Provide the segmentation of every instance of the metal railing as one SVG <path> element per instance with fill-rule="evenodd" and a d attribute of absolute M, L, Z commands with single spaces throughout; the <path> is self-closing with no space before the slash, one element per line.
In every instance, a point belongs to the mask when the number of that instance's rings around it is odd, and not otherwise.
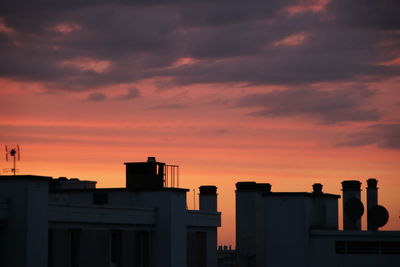
<path fill-rule="evenodd" d="M 165 165 L 164 168 L 164 187 L 179 188 L 179 166 L 177 165 Z"/>

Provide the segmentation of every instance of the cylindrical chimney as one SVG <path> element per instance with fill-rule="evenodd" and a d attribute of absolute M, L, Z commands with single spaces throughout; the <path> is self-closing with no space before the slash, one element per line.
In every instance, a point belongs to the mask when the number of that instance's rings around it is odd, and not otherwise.
<path fill-rule="evenodd" d="M 368 184 L 367 191 L 367 229 L 370 230 L 377 231 L 378 227 L 372 223 L 372 217 L 371 208 L 372 208 L 378 205 L 378 193 L 377 182 L 378 182 L 375 178 L 371 178 L 367 180 L 367 186 Z"/>
<path fill-rule="evenodd" d="M 313 194 L 322 194 L 322 191 L 323 185 L 319 183 L 316 183 L 312 185 L 313 189 Z"/>
<path fill-rule="evenodd" d="M 199 187 L 200 193 L 200 210 L 205 211 L 211 211 L 216 212 L 217 210 L 217 187 L 215 186 L 208 185 L 206 186 L 201 186 Z"/>
<path fill-rule="evenodd" d="M 364 211 L 363 205 L 360 199 L 360 192 L 361 182 L 354 180 L 348 180 L 342 182 L 343 199 L 343 226 L 344 230 L 361 230 L 361 217 Z"/>

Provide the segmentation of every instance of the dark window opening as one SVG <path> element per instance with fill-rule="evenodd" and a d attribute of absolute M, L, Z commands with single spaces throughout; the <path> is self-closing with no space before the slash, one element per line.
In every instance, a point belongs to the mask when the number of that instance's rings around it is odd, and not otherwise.
<path fill-rule="evenodd" d="M 187 266 L 190 267 L 206 267 L 207 265 L 207 232 L 202 232 L 198 231 L 200 232 L 187 232 Z"/>
<path fill-rule="evenodd" d="M 70 266 L 73 267 L 79 267 L 80 251 L 80 230 L 76 229 L 73 229 L 69 231 L 69 250 Z"/>
<path fill-rule="evenodd" d="M 335 248 L 337 254 L 400 254 L 400 242 L 373 241 L 336 241 Z"/>
<path fill-rule="evenodd" d="M 93 204 L 100 205 L 108 204 L 108 194 L 105 192 L 98 192 L 93 194 Z"/>
<path fill-rule="evenodd" d="M 121 242 L 121 232 L 117 230 L 113 230 L 115 231 L 111 231 L 111 243 L 110 250 L 111 266 L 114 267 L 120 267 L 121 265 L 121 249 L 122 251 Z"/>
<path fill-rule="evenodd" d="M 48 231 L 48 267 L 52 267 L 53 265 L 53 229 L 49 228 Z"/>
<path fill-rule="evenodd" d="M 197 249 L 197 267 L 206 267 L 207 265 L 207 233 L 205 232 L 198 232 L 196 233 Z"/>
<path fill-rule="evenodd" d="M 6 243 L 5 238 L 5 230 L 3 226 L 1 224 L 0 226 L 0 262 L 3 262 L 5 259 L 5 252 L 6 246 L 5 248 Z"/>
<path fill-rule="evenodd" d="M 135 234 L 134 255 L 134 266 L 137 267 L 149 267 L 149 233 L 146 231 L 136 231 Z"/>

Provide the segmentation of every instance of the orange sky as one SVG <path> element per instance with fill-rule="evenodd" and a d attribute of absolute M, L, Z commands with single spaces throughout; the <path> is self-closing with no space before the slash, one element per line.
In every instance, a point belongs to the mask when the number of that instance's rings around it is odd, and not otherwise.
<path fill-rule="evenodd" d="M 148 156 L 155 156 L 161 162 L 180 165 L 181 186 L 191 189 L 208 184 L 217 185 L 219 195 L 219 208 L 223 213 L 219 237 L 219 244 L 235 244 L 234 197 L 235 183 L 239 181 L 270 182 L 274 191 L 311 191 L 312 184 L 318 182 L 324 184 L 324 192 L 340 194 L 341 180 L 358 178 L 366 186 L 366 179 L 374 177 L 379 180 L 379 202 L 389 210 L 390 218 L 384 229 L 400 229 L 400 86 L 400 6 L 397 1 L 371 0 L 369 6 L 362 0 L 334 0 L 259 1 L 251 4 L 240 1 L 199 2 L 195 1 L 154 1 L 153 5 L 112 1 L 73 1 L 60 7 L 56 5 L 34 4 L 26 0 L 16 0 L 0 3 L 0 145 L 20 144 L 23 158 L 17 163 L 21 174 L 60 176 L 97 180 L 99 187 L 119 187 L 125 184 L 124 162 L 145 161 Z M 12 166 L 0 157 L 0 171 Z M 188 208 L 194 208 L 192 190 L 188 196 Z"/>
<path fill-rule="evenodd" d="M 112 187 L 125 186 L 124 161 L 145 161 L 148 156 L 156 156 L 158 160 L 171 164 L 180 164 L 181 187 L 192 189 L 207 184 L 214 184 L 218 187 L 219 199 L 219 208 L 222 212 L 222 227 L 219 232 L 219 243 L 234 244 L 234 190 L 236 181 L 271 182 L 273 191 L 311 191 L 311 185 L 316 182 L 323 183 L 325 192 L 340 194 L 340 182 L 345 179 L 360 179 L 366 187 L 365 180 L 370 177 L 376 177 L 379 181 L 380 203 L 388 208 L 391 218 L 385 229 L 399 229 L 400 201 L 399 159 L 400 154 L 398 150 L 378 148 L 372 145 L 362 146 L 335 146 L 335 140 L 342 138 L 343 133 L 351 132 L 356 127 L 362 127 L 365 123 L 326 126 L 309 122 L 307 118 L 273 119 L 248 117 L 245 112 L 209 104 L 207 108 L 199 104 L 184 109 L 159 110 L 151 108 L 174 95 L 185 94 L 190 102 L 190 88 L 180 89 L 175 92 L 160 92 L 148 85 L 148 89 L 142 100 L 124 103 L 87 103 L 84 93 L 68 94 L 42 94 L 37 87 L 2 80 L 1 98 L 1 129 L 0 140 L 5 144 L 20 144 L 22 151 L 22 160 L 17 164 L 21 174 L 31 174 L 74 177 L 97 180 L 99 187 Z M 188 196 L 188 207 L 193 209 L 193 191 Z M 1 159 L 1 170 L 11 165 Z M 207 88 L 202 88 L 202 94 L 207 96 Z M 208 89 L 208 94 L 214 94 L 213 90 Z M 388 117 L 396 113 L 394 108 Z"/>

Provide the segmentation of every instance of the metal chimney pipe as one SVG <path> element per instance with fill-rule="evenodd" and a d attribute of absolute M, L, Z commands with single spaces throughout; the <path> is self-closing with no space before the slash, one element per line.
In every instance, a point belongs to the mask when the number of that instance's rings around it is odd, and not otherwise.
<path fill-rule="evenodd" d="M 375 178 L 371 178 L 367 180 L 367 186 L 368 184 L 367 191 L 367 228 L 368 230 L 377 231 L 378 227 L 372 223 L 373 218 L 372 217 L 371 208 L 372 208 L 378 205 L 378 193 L 377 182 L 378 182 Z"/>
<path fill-rule="evenodd" d="M 312 185 L 313 189 L 313 194 L 323 194 L 322 190 L 323 186 L 323 185 L 319 183 L 316 183 Z"/>
<path fill-rule="evenodd" d="M 217 212 L 217 187 L 215 186 L 208 185 L 206 186 L 201 186 L 199 187 L 200 193 L 200 210 L 205 211 L 210 211 Z"/>
<path fill-rule="evenodd" d="M 354 180 L 348 180 L 342 182 L 343 200 L 343 226 L 344 230 L 361 230 L 361 217 L 364 211 L 363 205 L 361 201 L 360 193 L 361 189 L 361 182 Z"/>

